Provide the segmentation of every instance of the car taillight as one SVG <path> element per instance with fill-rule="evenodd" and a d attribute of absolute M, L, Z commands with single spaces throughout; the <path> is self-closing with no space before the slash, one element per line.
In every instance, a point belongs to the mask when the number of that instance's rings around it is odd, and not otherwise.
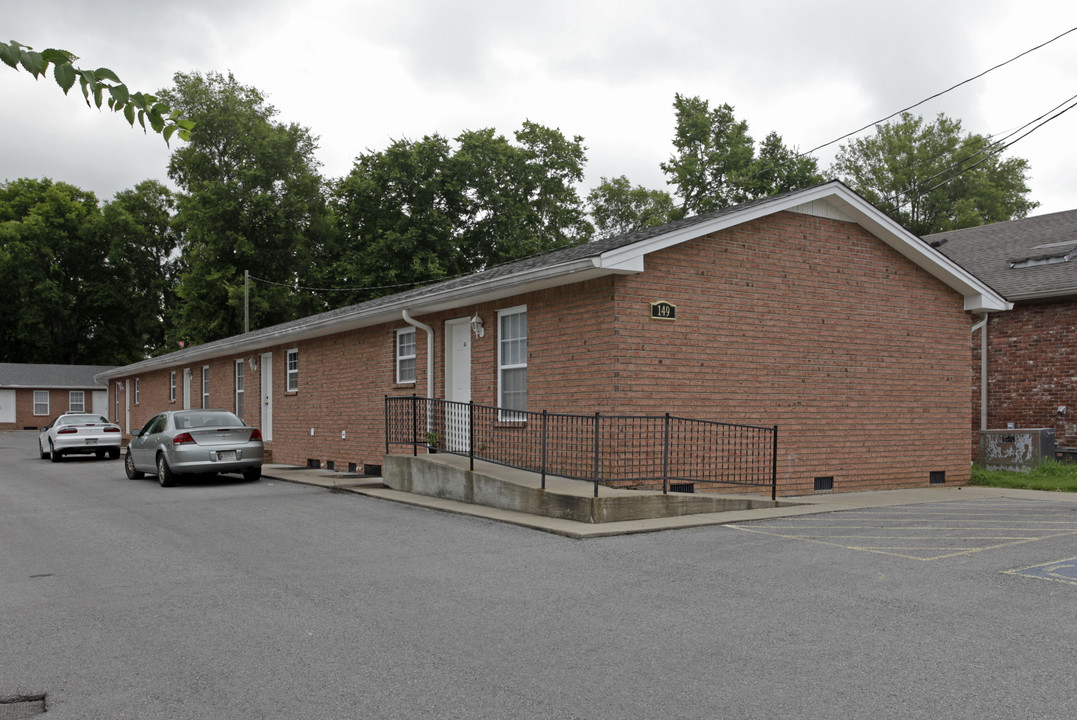
<path fill-rule="evenodd" d="M 65 428 L 58 431 L 57 430 L 57 434 L 73 434 L 77 433 L 77 429 L 73 428 Z"/>
<path fill-rule="evenodd" d="M 262 441 L 262 434 L 258 428 L 253 429 L 249 439 L 253 441 L 254 440 Z"/>
<path fill-rule="evenodd" d="M 103 431 L 107 433 L 112 432 L 120 432 L 120 428 L 118 427 L 106 427 Z"/>
<path fill-rule="evenodd" d="M 187 444 L 195 442 L 193 438 L 190 433 L 181 433 L 173 438 L 172 443 L 175 445 Z"/>

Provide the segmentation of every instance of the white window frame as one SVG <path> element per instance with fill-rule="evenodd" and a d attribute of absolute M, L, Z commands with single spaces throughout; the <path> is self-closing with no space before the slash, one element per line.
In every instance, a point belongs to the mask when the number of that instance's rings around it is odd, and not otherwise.
<path fill-rule="evenodd" d="M 526 323 L 527 305 L 521 305 L 497 311 L 498 325 L 497 351 L 498 373 L 498 392 L 497 396 L 499 408 L 505 408 L 503 378 L 505 371 L 521 369 L 525 371 L 524 375 L 526 384 L 527 352 L 527 337 L 526 330 L 522 338 L 508 338 L 508 340 L 517 340 L 522 339 L 524 342 L 523 363 L 506 364 L 503 355 L 503 345 L 506 341 L 504 330 L 504 320 L 512 315 L 524 314 Z M 526 415 L 522 415 L 512 411 L 499 410 L 499 421 L 522 422 L 526 420 Z M 525 406 L 522 410 L 526 411 L 526 391 L 525 394 Z"/>
<path fill-rule="evenodd" d="M 140 383 L 139 378 L 135 378 L 134 383 L 134 404 L 137 406 L 140 402 Z"/>
<path fill-rule="evenodd" d="M 396 378 L 396 384 L 414 384 L 416 380 L 416 359 L 417 341 L 416 328 L 397 329 L 395 336 Z M 404 352 L 407 347 L 401 340 L 410 334 L 411 337 L 410 346 L 411 354 Z M 410 359 L 410 378 L 407 372 L 407 363 Z"/>
<path fill-rule="evenodd" d="M 209 409 L 209 385 L 210 365 L 202 365 L 202 403 L 201 405 L 202 409 Z"/>
<path fill-rule="evenodd" d="M 35 390 L 33 396 L 33 412 L 34 416 L 46 416 L 50 414 L 50 394 L 48 390 Z M 44 405 L 44 411 L 39 411 L 39 406 Z M 43 401 L 39 400 L 41 396 L 45 397 Z"/>
<path fill-rule="evenodd" d="M 170 371 L 170 402 L 176 402 L 176 371 Z"/>
<path fill-rule="evenodd" d="M 299 353 L 298 348 L 293 348 L 286 351 L 285 373 L 286 375 L 286 392 L 298 392 L 299 365 L 298 357 Z"/>
<path fill-rule="evenodd" d="M 71 390 L 69 393 L 69 399 L 68 408 L 69 412 L 76 412 L 85 413 L 85 392 L 80 390 Z M 76 397 L 78 397 L 78 401 L 76 404 Z M 78 409 L 75 408 L 77 404 Z"/>
<path fill-rule="evenodd" d="M 244 360 L 240 359 L 235 362 L 235 413 L 242 419 L 244 411 L 245 375 Z"/>

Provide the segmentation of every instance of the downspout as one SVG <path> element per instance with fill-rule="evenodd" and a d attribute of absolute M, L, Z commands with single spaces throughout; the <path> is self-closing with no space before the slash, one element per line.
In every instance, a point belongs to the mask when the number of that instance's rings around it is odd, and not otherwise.
<path fill-rule="evenodd" d="M 426 350 L 427 358 L 427 398 L 434 398 L 434 357 L 433 353 L 434 341 L 434 332 L 431 327 L 412 318 L 407 309 L 403 309 L 402 314 L 403 320 L 409 324 L 425 331 L 427 335 L 427 346 Z"/>
<path fill-rule="evenodd" d="M 988 430 L 988 324 L 989 314 L 985 312 L 981 315 L 981 319 L 972 326 L 970 332 L 974 333 L 979 329 L 981 333 L 980 396 L 981 407 L 980 416 L 980 430 Z"/>

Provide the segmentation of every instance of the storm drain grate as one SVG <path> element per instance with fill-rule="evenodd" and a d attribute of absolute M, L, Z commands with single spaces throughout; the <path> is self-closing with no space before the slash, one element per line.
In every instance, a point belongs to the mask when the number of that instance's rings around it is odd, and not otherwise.
<path fill-rule="evenodd" d="M 0 697 L 0 720 L 17 720 L 25 718 L 31 718 L 46 713 L 46 696 L 42 695 L 32 696 Z"/>

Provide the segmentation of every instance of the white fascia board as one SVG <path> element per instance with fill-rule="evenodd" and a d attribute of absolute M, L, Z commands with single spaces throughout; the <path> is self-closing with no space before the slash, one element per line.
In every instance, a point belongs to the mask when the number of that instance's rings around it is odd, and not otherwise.
<path fill-rule="evenodd" d="M 870 232 L 895 250 L 964 297 L 964 309 L 971 312 L 992 312 L 1012 309 L 1012 304 L 991 288 L 948 257 L 910 232 L 855 193 L 842 185 L 835 188 L 840 191 L 828 199 Z"/>
<path fill-rule="evenodd" d="M 637 263 L 642 271 L 642 258 L 647 254 L 708 234 L 729 228 L 785 210 L 791 210 L 815 201 L 829 202 L 888 245 L 963 296 L 966 311 L 978 312 L 1006 310 L 1013 307 L 1004 298 L 963 268 L 901 226 L 840 182 L 834 182 L 776 198 L 770 202 L 763 202 L 741 211 L 719 216 L 710 221 L 697 224 L 607 252 L 601 258 L 603 267 L 627 267 Z"/>

